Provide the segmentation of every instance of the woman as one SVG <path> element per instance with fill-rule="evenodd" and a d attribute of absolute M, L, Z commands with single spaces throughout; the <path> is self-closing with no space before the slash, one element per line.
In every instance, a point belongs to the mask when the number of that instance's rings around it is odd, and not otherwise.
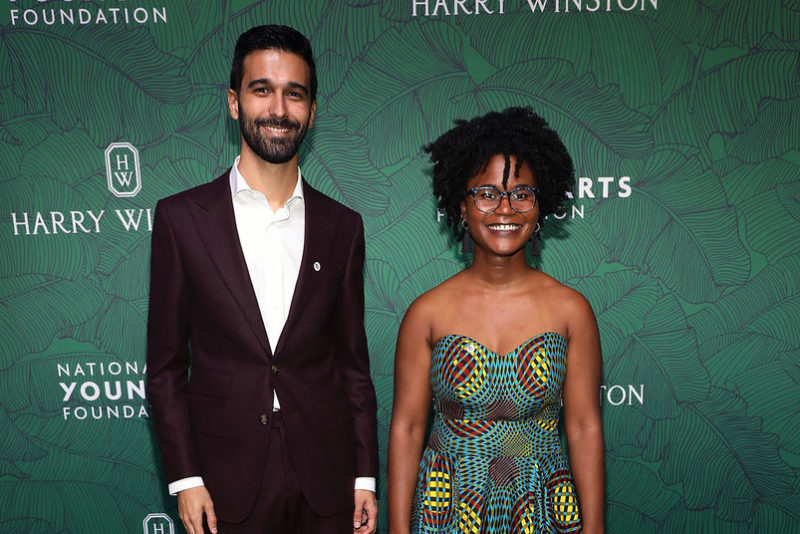
<path fill-rule="evenodd" d="M 456 126 L 425 148 L 434 163 L 434 192 L 456 235 L 466 230 L 474 243 L 474 259 L 470 266 L 418 298 L 408 309 L 401 326 L 396 351 L 394 403 L 389 446 L 389 520 L 392 534 L 421 533 L 603 532 L 604 480 L 602 429 L 599 406 L 601 369 L 601 349 L 595 317 L 585 297 L 527 264 L 524 250 L 529 240 L 538 254 L 538 232 L 545 217 L 558 209 L 575 181 L 571 159 L 557 134 L 529 108 L 511 108 L 466 121 L 456 121 Z M 569 460 L 561 449 L 557 428 L 562 399 Z M 432 400 L 434 417 L 430 438 L 422 450 Z"/>

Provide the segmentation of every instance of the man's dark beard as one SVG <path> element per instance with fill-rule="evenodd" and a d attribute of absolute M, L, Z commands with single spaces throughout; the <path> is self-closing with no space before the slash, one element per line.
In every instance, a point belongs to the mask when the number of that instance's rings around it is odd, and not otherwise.
<path fill-rule="evenodd" d="M 308 129 L 308 122 L 304 125 L 286 118 L 282 119 L 271 118 L 267 119 L 260 118 L 252 120 L 242 112 L 240 107 L 239 111 L 240 117 L 240 130 L 246 143 L 255 154 L 269 163 L 278 164 L 287 162 L 297 153 Z M 281 128 L 288 128 L 296 133 L 292 137 L 281 139 L 272 139 L 262 136 L 261 127 L 269 126 Z"/>

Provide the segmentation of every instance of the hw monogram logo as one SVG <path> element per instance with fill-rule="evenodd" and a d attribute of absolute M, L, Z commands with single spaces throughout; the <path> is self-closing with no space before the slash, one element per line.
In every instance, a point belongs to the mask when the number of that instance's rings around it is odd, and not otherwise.
<path fill-rule="evenodd" d="M 135 197 L 142 188 L 138 150 L 129 143 L 112 143 L 105 149 L 105 160 L 107 175 L 108 188 L 116 197 Z"/>
<path fill-rule="evenodd" d="M 143 521 L 143 534 L 174 534 L 174 524 L 169 515 L 162 513 L 148 514 Z"/>

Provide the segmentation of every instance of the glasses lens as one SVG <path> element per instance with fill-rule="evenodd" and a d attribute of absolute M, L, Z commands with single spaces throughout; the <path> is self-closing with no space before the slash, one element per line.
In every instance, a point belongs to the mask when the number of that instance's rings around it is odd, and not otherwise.
<path fill-rule="evenodd" d="M 512 207 L 515 211 L 522 212 L 530 211 L 534 207 L 535 201 L 535 192 L 528 188 L 516 188 L 508 193 L 509 199 Z"/>
<path fill-rule="evenodd" d="M 480 211 L 487 212 L 492 212 L 498 207 L 502 197 L 500 193 L 496 188 L 477 188 L 474 192 L 474 201 L 476 206 Z"/>

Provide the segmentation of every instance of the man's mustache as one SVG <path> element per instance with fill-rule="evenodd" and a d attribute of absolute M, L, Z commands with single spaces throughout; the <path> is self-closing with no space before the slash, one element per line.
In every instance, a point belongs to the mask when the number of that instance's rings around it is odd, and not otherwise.
<path fill-rule="evenodd" d="M 271 118 L 267 119 L 259 118 L 254 121 L 255 125 L 259 127 L 261 126 L 283 128 L 290 128 L 299 129 L 300 123 L 296 121 L 292 121 L 286 118 L 282 119 Z"/>

